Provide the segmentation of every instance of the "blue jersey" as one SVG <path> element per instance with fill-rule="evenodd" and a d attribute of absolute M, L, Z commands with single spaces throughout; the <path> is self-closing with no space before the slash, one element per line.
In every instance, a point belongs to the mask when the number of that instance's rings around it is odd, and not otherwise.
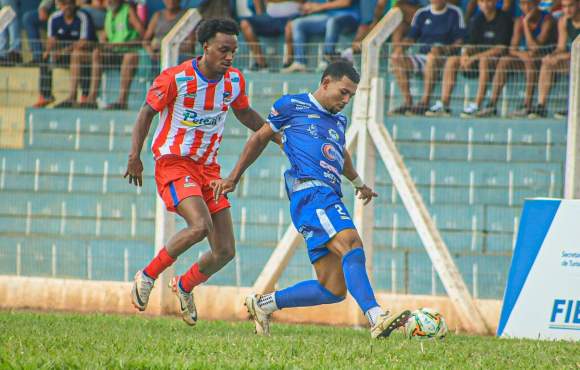
<path fill-rule="evenodd" d="M 461 9 L 448 3 L 444 10 L 438 11 L 433 10 L 431 6 L 426 6 L 417 10 L 413 18 L 410 29 L 407 36 L 418 43 L 423 44 L 420 49 L 421 54 L 429 52 L 431 46 L 452 44 L 465 36 L 465 25 Z"/>
<path fill-rule="evenodd" d="M 81 40 L 85 40 L 96 41 L 96 35 L 93 23 L 88 13 L 81 9 L 77 9 L 73 20 L 70 24 L 65 19 L 63 11 L 55 11 L 50 17 L 48 21 L 48 37 L 52 37 L 62 41 L 69 41 L 71 42 Z"/>
<path fill-rule="evenodd" d="M 291 168 L 285 173 L 286 187 L 290 198 L 293 186 L 297 180 L 313 179 L 322 181 L 341 197 L 341 176 L 343 172 L 345 143 L 345 134 L 347 119 L 342 113 L 332 114 L 322 107 L 312 94 L 284 95 L 275 102 L 268 117 L 269 124 L 275 132 L 282 132 L 283 149 L 291 164 Z"/>

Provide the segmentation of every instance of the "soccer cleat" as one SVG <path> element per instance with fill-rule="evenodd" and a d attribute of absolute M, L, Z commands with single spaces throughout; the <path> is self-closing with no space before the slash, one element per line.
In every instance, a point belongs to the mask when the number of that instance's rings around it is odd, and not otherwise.
<path fill-rule="evenodd" d="M 371 337 L 374 339 L 378 338 L 387 337 L 396 329 L 405 325 L 405 324 L 411 315 L 411 310 L 404 310 L 389 316 L 388 313 L 379 316 L 376 323 L 371 329 Z"/>
<path fill-rule="evenodd" d="M 154 286 L 155 280 L 147 276 L 140 270 L 136 274 L 134 278 L 134 282 L 131 293 L 132 300 L 133 306 L 140 311 L 144 311 L 146 309 L 151 291 Z"/>
<path fill-rule="evenodd" d="M 270 315 L 265 313 L 258 305 L 258 300 L 260 299 L 260 295 L 256 294 L 253 294 L 246 297 L 244 305 L 246 306 L 248 312 L 255 324 L 255 330 L 257 335 L 269 335 L 270 333 L 269 325 L 270 319 Z"/>
<path fill-rule="evenodd" d="M 179 301 L 182 318 L 188 325 L 192 326 L 196 324 L 197 320 L 197 312 L 194 300 L 193 292 L 188 293 L 182 290 L 179 284 L 179 276 L 175 276 L 169 281 L 169 286 L 176 295 Z"/>

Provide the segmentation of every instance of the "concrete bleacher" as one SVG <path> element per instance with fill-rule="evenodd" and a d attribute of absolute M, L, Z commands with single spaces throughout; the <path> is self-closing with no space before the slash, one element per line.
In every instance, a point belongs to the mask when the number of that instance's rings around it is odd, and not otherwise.
<path fill-rule="evenodd" d="M 127 280 L 153 256 L 155 189 L 152 160 L 147 145 L 142 157 L 145 167 L 145 185 L 138 191 L 123 178 L 136 112 L 27 109 L 21 149 L 0 149 L 0 274 L 71 277 L 88 279 Z M 556 120 L 497 120 L 428 119 L 421 117 L 386 117 L 385 122 L 469 287 L 480 298 L 498 298 L 502 295 L 521 207 L 525 197 L 561 196 L 566 135 L 564 122 Z M 232 212 L 238 252 L 235 260 L 210 281 L 215 284 L 251 285 L 290 221 L 287 201 L 279 175 L 289 164 L 276 146 L 270 144 L 266 152 L 248 172 L 232 197 Z M 379 289 L 401 293 L 444 294 L 444 290 L 382 163 L 377 162 L 376 189 L 380 195 L 375 204 L 374 282 Z M 284 92 L 296 93 L 315 89 L 319 79 L 318 74 L 285 76 L 257 73 L 247 75 L 250 99 L 257 110 L 266 116 L 273 101 Z M 219 159 L 225 175 L 229 172 L 248 136 L 248 131 L 229 114 Z M 280 280 L 280 287 L 313 275 L 304 250 L 299 250 Z M 179 273 L 209 246 L 204 242 L 190 249 L 175 265 Z M 345 185 L 345 203 L 352 209 L 352 189 Z"/>

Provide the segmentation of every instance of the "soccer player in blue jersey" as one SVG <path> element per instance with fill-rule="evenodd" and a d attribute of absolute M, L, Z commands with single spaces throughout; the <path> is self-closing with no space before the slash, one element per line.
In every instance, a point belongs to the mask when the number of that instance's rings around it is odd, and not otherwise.
<path fill-rule="evenodd" d="M 330 64 L 324 71 L 319 88 L 313 93 L 283 96 L 274 103 L 266 125 L 252 135 L 246 144 L 239 160 L 228 177 L 213 183 L 215 197 L 232 192 L 235 188 L 244 171 L 253 163 L 276 133 L 282 133 L 283 149 L 291 164 L 291 168 L 285 173 L 286 188 L 290 201 L 290 209 L 292 220 L 297 230 L 302 233 L 307 245 L 309 257 L 317 275 L 317 280 L 307 280 L 285 289 L 262 295 L 249 295 L 244 302 L 255 323 L 258 333 L 269 334 L 269 316 L 276 310 L 291 307 L 300 307 L 336 303 L 344 300 L 347 290 L 354 298 L 369 321 L 373 338 L 389 336 L 393 330 L 403 325 L 411 314 L 406 310 L 390 315 L 381 309 L 377 302 L 365 269 L 365 255 L 361 239 L 346 208 L 341 199 L 341 174 L 350 180 L 355 187 L 359 198 L 364 200 L 366 204 L 378 195 L 359 178 L 345 145 L 346 117 L 340 113 L 356 92 L 360 76 L 350 63 L 341 61 Z"/>

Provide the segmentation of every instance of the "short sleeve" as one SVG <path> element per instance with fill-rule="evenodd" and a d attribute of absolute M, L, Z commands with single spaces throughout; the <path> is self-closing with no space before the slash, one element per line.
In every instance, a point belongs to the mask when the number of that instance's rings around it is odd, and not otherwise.
<path fill-rule="evenodd" d="M 421 35 L 422 17 L 423 12 L 417 12 L 414 16 L 412 20 L 410 28 L 408 32 L 407 37 L 412 39 L 415 40 L 419 39 Z"/>
<path fill-rule="evenodd" d="M 464 20 L 463 15 L 460 10 L 456 10 L 456 18 L 453 25 L 451 35 L 452 40 L 450 41 L 454 42 L 465 37 L 465 24 Z"/>
<path fill-rule="evenodd" d="M 80 40 L 95 40 L 95 33 L 93 24 L 89 14 L 83 11 L 84 10 L 79 10 L 77 14 L 78 14 L 80 21 Z"/>
<path fill-rule="evenodd" d="M 154 81 L 148 91 L 146 98 L 146 103 L 159 113 L 161 111 L 176 98 L 177 92 L 174 76 L 167 70 L 161 73 Z"/>
<path fill-rule="evenodd" d="M 245 78 L 241 72 L 238 72 L 239 77 L 239 81 L 240 91 L 238 95 L 235 100 L 231 103 L 231 107 L 232 107 L 237 110 L 244 110 L 248 108 L 249 108 L 249 100 L 246 94 Z"/>
<path fill-rule="evenodd" d="M 52 38 L 50 37 L 55 37 L 56 33 L 56 25 L 55 18 L 56 17 L 52 16 L 48 19 L 47 26 L 47 37 Z"/>
<path fill-rule="evenodd" d="M 273 105 L 269 114 L 267 120 L 271 127 L 274 132 L 280 132 L 288 122 L 289 118 L 290 118 L 287 105 L 285 103 L 286 100 L 284 96 L 276 101 Z"/>

